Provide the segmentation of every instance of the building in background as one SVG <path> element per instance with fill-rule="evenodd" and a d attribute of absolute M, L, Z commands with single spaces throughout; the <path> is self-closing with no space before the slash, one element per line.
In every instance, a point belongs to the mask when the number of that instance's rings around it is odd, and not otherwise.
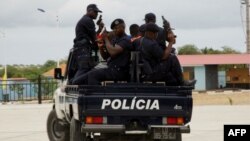
<path fill-rule="evenodd" d="M 194 79 L 198 80 L 195 86 L 195 90 L 209 90 L 223 88 L 237 88 L 250 89 L 250 54 L 214 54 L 212 55 L 178 55 L 178 59 L 180 60 L 181 65 L 183 69 L 183 73 L 184 79 L 189 80 Z M 54 68 L 42 74 L 48 78 L 54 78 Z M 66 69 L 66 64 L 61 64 L 59 68 L 62 68 L 62 74 L 64 74 Z M 224 70 L 219 70 L 219 66 L 229 66 Z M 241 68 L 234 67 L 238 65 L 244 66 Z"/>
<path fill-rule="evenodd" d="M 178 57 L 183 68 L 183 72 L 185 80 L 186 79 L 196 79 L 197 81 L 195 88 L 195 90 L 206 90 L 217 89 L 222 87 L 233 88 L 239 88 L 250 89 L 250 67 L 249 69 L 250 61 L 250 54 L 214 54 L 212 55 L 178 55 Z M 232 65 L 224 71 L 219 71 L 218 67 L 222 65 Z M 240 68 L 236 68 L 233 66 L 237 66 L 237 65 L 241 65 L 244 67 Z"/>

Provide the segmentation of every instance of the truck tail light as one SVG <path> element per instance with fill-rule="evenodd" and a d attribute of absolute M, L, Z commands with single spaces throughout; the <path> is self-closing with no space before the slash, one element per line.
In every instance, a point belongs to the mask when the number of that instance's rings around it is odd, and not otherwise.
<path fill-rule="evenodd" d="M 92 116 L 87 116 L 86 119 L 86 124 L 102 124 L 107 123 L 107 118 L 106 117 Z"/>
<path fill-rule="evenodd" d="M 184 118 L 182 117 L 178 117 L 177 120 L 177 125 L 183 125 L 184 123 Z"/>
<path fill-rule="evenodd" d="M 163 120 L 163 124 L 174 125 L 183 125 L 184 123 L 184 118 L 182 117 L 164 117 Z"/>

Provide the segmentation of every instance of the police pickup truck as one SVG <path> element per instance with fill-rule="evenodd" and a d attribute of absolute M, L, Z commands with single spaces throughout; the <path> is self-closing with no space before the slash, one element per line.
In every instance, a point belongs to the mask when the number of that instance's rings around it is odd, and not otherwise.
<path fill-rule="evenodd" d="M 66 70 L 64 76 L 61 75 L 61 69 L 55 69 L 55 78 L 58 78 L 62 80 L 60 86 L 54 93 L 54 104 L 47 120 L 47 130 L 50 141 L 74 141 L 97 140 L 109 141 L 130 140 L 136 140 L 151 141 L 155 140 L 174 141 L 182 141 L 182 133 L 190 133 L 190 126 L 188 125 L 191 119 L 192 111 L 192 91 L 193 87 L 189 86 L 166 86 L 162 83 L 137 82 L 128 82 L 122 83 L 118 81 L 106 83 L 100 86 L 74 85 L 70 85 L 68 81 L 72 75 L 71 73 L 73 66 L 72 56 L 73 48 L 70 53 Z M 131 56 L 132 67 L 139 65 L 134 63 L 139 54 L 135 53 Z M 133 77 L 137 77 L 138 73 L 133 75 Z M 135 72 L 133 68 L 131 72 Z"/>

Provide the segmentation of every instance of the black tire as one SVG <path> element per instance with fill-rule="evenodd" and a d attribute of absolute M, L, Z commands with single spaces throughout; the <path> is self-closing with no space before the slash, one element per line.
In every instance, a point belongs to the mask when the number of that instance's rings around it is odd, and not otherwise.
<path fill-rule="evenodd" d="M 73 118 L 75 117 L 72 117 L 70 125 L 70 141 L 86 141 L 86 134 L 85 136 L 82 132 L 81 134 L 81 123 L 78 121 Z"/>
<path fill-rule="evenodd" d="M 49 114 L 47 121 L 47 133 L 50 141 L 69 141 L 69 126 L 68 126 L 65 124 L 63 124 L 63 121 L 57 118 L 56 112 L 54 108 Z"/>

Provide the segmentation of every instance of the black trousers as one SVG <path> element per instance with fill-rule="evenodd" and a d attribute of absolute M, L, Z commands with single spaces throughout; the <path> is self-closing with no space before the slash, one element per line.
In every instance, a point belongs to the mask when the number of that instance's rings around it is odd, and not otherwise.
<path fill-rule="evenodd" d="M 152 81 L 164 81 L 169 85 L 182 85 L 184 81 L 183 78 L 181 66 L 179 61 L 176 55 L 172 54 L 170 54 L 167 60 L 162 61 L 153 68 L 153 74 L 151 74 L 146 78 Z"/>
<path fill-rule="evenodd" d="M 102 81 L 109 81 L 124 80 L 128 78 L 128 73 L 127 71 L 119 70 L 115 68 L 113 68 L 107 67 L 109 68 L 95 69 L 91 70 L 88 74 L 88 84 L 91 85 L 100 85 Z"/>
<path fill-rule="evenodd" d="M 82 85 L 87 84 L 87 73 L 92 69 L 90 68 L 85 68 L 87 69 L 82 68 L 80 69 L 78 69 L 73 79 L 72 80 L 72 84 L 75 85 Z"/>
<path fill-rule="evenodd" d="M 128 79 L 128 71 L 119 70 L 115 68 L 103 68 L 95 69 L 95 68 L 87 72 L 83 73 L 74 79 L 73 84 L 76 85 L 82 85 L 86 84 L 91 85 L 101 85 L 101 82 L 104 81 L 109 81 L 124 80 Z"/>
<path fill-rule="evenodd" d="M 85 77 L 83 76 L 95 66 L 89 64 L 92 64 L 90 63 L 91 59 L 91 54 L 90 45 L 87 44 L 83 46 L 79 46 L 75 48 L 78 48 L 74 51 L 73 56 L 73 60 L 77 65 L 77 70 L 72 80 L 71 79 L 72 84 L 77 85 L 81 83 L 82 84 L 84 84 L 88 82 L 86 81 L 87 82 L 82 81 L 82 77 Z"/>

